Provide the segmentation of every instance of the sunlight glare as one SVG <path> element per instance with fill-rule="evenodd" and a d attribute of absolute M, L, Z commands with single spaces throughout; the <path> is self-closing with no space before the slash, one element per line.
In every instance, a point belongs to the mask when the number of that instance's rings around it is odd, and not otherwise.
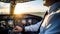
<path fill-rule="evenodd" d="M 14 11 L 14 14 L 20 14 L 24 13 L 26 9 L 23 7 L 26 6 L 22 4 L 22 5 L 17 4 Z"/>

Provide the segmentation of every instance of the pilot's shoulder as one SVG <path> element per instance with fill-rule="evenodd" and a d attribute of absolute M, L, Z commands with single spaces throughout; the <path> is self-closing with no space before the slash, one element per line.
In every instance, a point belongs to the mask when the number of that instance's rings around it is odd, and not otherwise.
<path fill-rule="evenodd" d="M 55 11 L 57 12 L 52 12 L 50 15 L 50 16 L 55 17 L 60 17 L 60 10 Z"/>
<path fill-rule="evenodd" d="M 57 12 L 50 15 L 50 20 L 53 21 L 59 21 L 60 19 L 60 12 Z"/>

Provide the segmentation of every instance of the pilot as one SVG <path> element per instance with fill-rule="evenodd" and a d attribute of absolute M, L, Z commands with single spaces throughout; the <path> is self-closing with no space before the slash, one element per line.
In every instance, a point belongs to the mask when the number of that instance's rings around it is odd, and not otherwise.
<path fill-rule="evenodd" d="M 25 31 L 37 31 L 39 28 L 40 27 L 40 31 L 39 34 L 60 34 L 60 0 L 43 0 L 44 1 L 44 6 L 46 6 L 49 7 L 49 10 L 47 11 L 48 13 L 47 15 L 45 15 L 43 22 L 39 22 L 37 24 L 34 25 L 28 26 L 22 28 L 22 27 L 16 26 L 17 30 L 15 30 L 15 28 L 13 29 L 13 32 L 20 32 L 25 30 Z M 40 26 L 41 25 L 41 26 Z"/>

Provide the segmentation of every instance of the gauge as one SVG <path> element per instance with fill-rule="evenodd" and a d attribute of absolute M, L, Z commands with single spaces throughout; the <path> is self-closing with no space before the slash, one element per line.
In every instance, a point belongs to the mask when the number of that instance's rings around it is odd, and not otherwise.
<path fill-rule="evenodd" d="M 0 23 L 5 25 L 5 21 L 0 21 L 2 22 Z"/>
<path fill-rule="evenodd" d="M 0 27 L 5 28 L 6 26 L 6 22 L 4 21 L 0 21 Z"/>

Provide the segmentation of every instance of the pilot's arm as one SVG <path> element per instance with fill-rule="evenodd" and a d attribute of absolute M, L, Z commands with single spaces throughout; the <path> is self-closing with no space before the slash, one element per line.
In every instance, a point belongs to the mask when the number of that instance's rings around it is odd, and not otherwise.
<path fill-rule="evenodd" d="M 24 32 L 30 31 L 34 32 L 38 31 L 39 28 L 42 21 L 41 21 L 36 24 L 28 26 L 23 27 L 17 26 L 13 29 L 13 32 L 17 32 L 26 31 Z"/>
<path fill-rule="evenodd" d="M 57 13 L 49 17 L 49 20 L 47 21 L 48 25 L 46 27 L 45 25 L 45 30 L 41 31 L 40 34 L 42 34 L 44 31 L 44 34 L 60 34 L 60 13 Z"/>
<path fill-rule="evenodd" d="M 25 31 L 38 31 L 39 27 L 40 27 L 41 21 L 36 24 L 28 26 L 25 27 Z"/>

